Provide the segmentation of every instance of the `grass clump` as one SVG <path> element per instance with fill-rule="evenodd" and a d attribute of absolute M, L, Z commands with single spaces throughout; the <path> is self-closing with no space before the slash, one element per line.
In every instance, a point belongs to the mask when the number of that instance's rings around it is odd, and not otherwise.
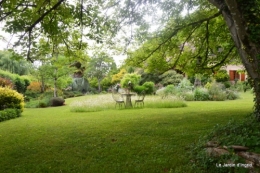
<path fill-rule="evenodd" d="M 187 107 L 187 104 L 178 97 L 175 97 L 173 96 L 162 99 L 157 97 L 153 97 L 151 96 L 146 100 L 145 107 L 150 108 L 172 108 Z"/>
<path fill-rule="evenodd" d="M 101 94 L 103 95 L 89 95 L 82 97 L 79 99 L 74 101 L 70 104 L 70 108 L 71 112 L 92 112 L 101 111 L 114 108 L 113 100 L 111 95 L 105 94 Z"/>

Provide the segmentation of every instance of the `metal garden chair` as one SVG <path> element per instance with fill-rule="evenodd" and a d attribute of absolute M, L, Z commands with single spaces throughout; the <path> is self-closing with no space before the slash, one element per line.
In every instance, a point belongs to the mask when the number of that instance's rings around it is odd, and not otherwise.
<path fill-rule="evenodd" d="M 116 108 L 118 104 L 119 109 L 120 108 L 122 108 L 123 104 L 125 108 L 125 102 L 123 97 L 120 93 L 113 90 L 112 91 L 112 96 L 115 102 L 116 102 L 115 107 Z"/>
<path fill-rule="evenodd" d="M 137 99 L 135 101 L 134 107 L 139 107 L 137 106 L 142 107 L 140 106 L 144 107 L 144 103 L 145 93 L 143 90 L 141 93 L 137 95 Z"/>

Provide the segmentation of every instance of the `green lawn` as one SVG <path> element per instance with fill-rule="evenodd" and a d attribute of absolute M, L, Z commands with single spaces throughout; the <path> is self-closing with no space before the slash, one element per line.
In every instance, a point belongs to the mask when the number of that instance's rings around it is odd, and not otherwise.
<path fill-rule="evenodd" d="M 253 97 L 249 92 L 245 94 L 241 92 L 241 99 L 233 101 L 213 102 L 187 102 L 188 107 L 178 108 L 147 108 L 141 109 L 111 110 L 95 112 L 71 112 L 69 104 L 78 99 L 87 100 L 88 96 L 77 98 L 71 98 L 66 100 L 67 105 L 62 107 L 30 109 L 26 109 L 20 118 L 6 121 L 0 123 L 0 172 L 3 173 L 111 173 L 135 173 L 194 172 L 188 164 L 189 160 L 185 154 L 187 151 L 187 147 L 198 140 L 199 136 L 207 134 L 216 124 L 224 124 L 233 118 L 234 119 L 240 120 L 251 112 L 253 107 Z"/>

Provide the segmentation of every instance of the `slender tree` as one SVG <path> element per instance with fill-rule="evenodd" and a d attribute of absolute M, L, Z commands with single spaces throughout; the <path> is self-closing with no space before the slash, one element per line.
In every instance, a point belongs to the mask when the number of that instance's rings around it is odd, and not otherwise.
<path fill-rule="evenodd" d="M 98 81 L 98 91 L 101 92 L 101 81 L 108 75 L 109 71 L 114 70 L 116 67 L 115 63 L 112 57 L 108 56 L 106 53 L 102 52 L 98 53 L 96 53 L 92 58 L 89 63 L 86 72 L 86 76 L 89 78 L 96 78 Z"/>

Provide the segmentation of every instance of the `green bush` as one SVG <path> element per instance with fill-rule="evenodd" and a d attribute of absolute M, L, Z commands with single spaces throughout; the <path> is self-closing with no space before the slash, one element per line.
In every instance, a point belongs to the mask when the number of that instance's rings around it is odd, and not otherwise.
<path fill-rule="evenodd" d="M 171 95 L 176 94 L 176 89 L 174 85 L 167 85 L 164 91 L 165 95 Z"/>
<path fill-rule="evenodd" d="M 226 90 L 226 96 L 228 100 L 234 100 L 239 98 L 239 94 L 235 91 L 231 90 Z"/>
<path fill-rule="evenodd" d="M 138 94 L 140 94 L 143 90 L 144 92 L 146 88 L 144 86 L 136 85 L 133 89 L 133 91 L 137 93 Z"/>
<path fill-rule="evenodd" d="M 226 70 L 220 70 L 214 75 L 214 79 L 215 78 L 217 82 L 225 82 L 229 80 L 229 76 Z"/>
<path fill-rule="evenodd" d="M 161 83 L 165 86 L 172 84 L 176 86 L 181 82 L 184 77 L 183 76 L 183 75 L 178 73 L 174 70 L 171 70 L 167 71 L 158 77 L 162 80 L 161 81 L 160 83 Z"/>
<path fill-rule="evenodd" d="M 210 95 L 210 100 L 215 101 L 223 101 L 227 99 L 227 97 L 226 93 L 222 91 L 222 92 L 217 93 L 219 94 L 214 95 Z"/>
<path fill-rule="evenodd" d="M 145 89 L 145 93 L 148 94 L 153 94 L 155 90 L 155 84 L 152 82 L 146 82 L 142 85 Z"/>
<path fill-rule="evenodd" d="M 45 100 L 40 100 L 37 106 L 39 108 L 45 108 L 49 106 L 49 101 Z"/>
<path fill-rule="evenodd" d="M 15 89 L 20 93 L 24 93 L 26 89 L 25 84 L 25 82 L 21 79 L 17 77 L 14 81 Z"/>
<path fill-rule="evenodd" d="M 187 78 L 183 78 L 181 82 L 180 82 L 178 86 L 182 89 L 182 91 L 188 90 L 192 90 L 193 86 L 193 85 Z"/>
<path fill-rule="evenodd" d="M 185 99 L 183 100 L 190 101 L 194 101 L 195 100 L 194 93 L 192 92 L 186 92 L 182 94 L 182 97 Z"/>
<path fill-rule="evenodd" d="M 160 95 L 162 98 L 165 98 L 171 95 L 178 95 L 178 89 L 173 85 L 167 85 L 167 86 L 156 91 L 156 94 Z"/>
<path fill-rule="evenodd" d="M 225 87 L 226 88 L 230 88 L 231 86 L 231 82 L 229 81 L 227 81 L 223 83 Z"/>
<path fill-rule="evenodd" d="M 132 74 L 125 74 L 120 83 L 122 88 L 127 88 L 128 90 L 129 86 L 128 85 L 129 81 L 131 81 L 132 87 L 132 89 L 138 84 L 141 78 L 141 77 L 140 75 L 135 73 L 130 73 Z"/>
<path fill-rule="evenodd" d="M 50 105 L 53 106 L 60 106 L 64 105 L 65 100 L 62 98 L 58 97 L 54 97 L 50 99 Z"/>
<path fill-rule="evenodd" d="M 205 101 L 209 100 L 209 94 L 207 89 L 203 88 L 196 88 L 194 92 L 194 99 L 197 101 Z"/>
<path fill-rule="evenodd" d="M 63 97 L 65 98 L 69 98 L 74 97 L 74 92 L 72 91 L 63 91 Z"/>
<path fill-rule="evenodd" d="M 0 77 L 2 77 L 6 79 L 8 79 L 12 81 L 14 81 L 16 77 L 19 77 L 19 75 L 10 73 L 10 72 L 5 71 L 0 69 Z"/>
<path fill-rule="evenodd" d="M 11 108 L 21 110 L 21 112 L 23 111 L 24 107 L 24 99 L 23 95 L 22 95 L 16 91 L 5 87 L 5 88 L 0 87 L 0 110 L 2 110 L 7 108 Z"/>
<path fill-rule="evenodd" d="M 226 94 L 224 90 L 224 88 L 225 88 L 223 84 L 219 83 L 213 82 L 208 90 L 209 92 L 209 96 L 210 100 L 217 101 L 222 101 L 226 100 Z"/>
<path fill-rule="evenodd" d="M 8 109 L 0 110 L 0 122 L 11 119 L 16 118 L 21 116 L 21 110 L 9 108 L 6 108 Z"/>
<path fill-rule="evenodd" d="M 24 95 L 27 97 L 32 98 L 30 99 L 35 98 L 37 98 L 42 94 L 37 91 L 29 90 L 27 90 Z"/>

